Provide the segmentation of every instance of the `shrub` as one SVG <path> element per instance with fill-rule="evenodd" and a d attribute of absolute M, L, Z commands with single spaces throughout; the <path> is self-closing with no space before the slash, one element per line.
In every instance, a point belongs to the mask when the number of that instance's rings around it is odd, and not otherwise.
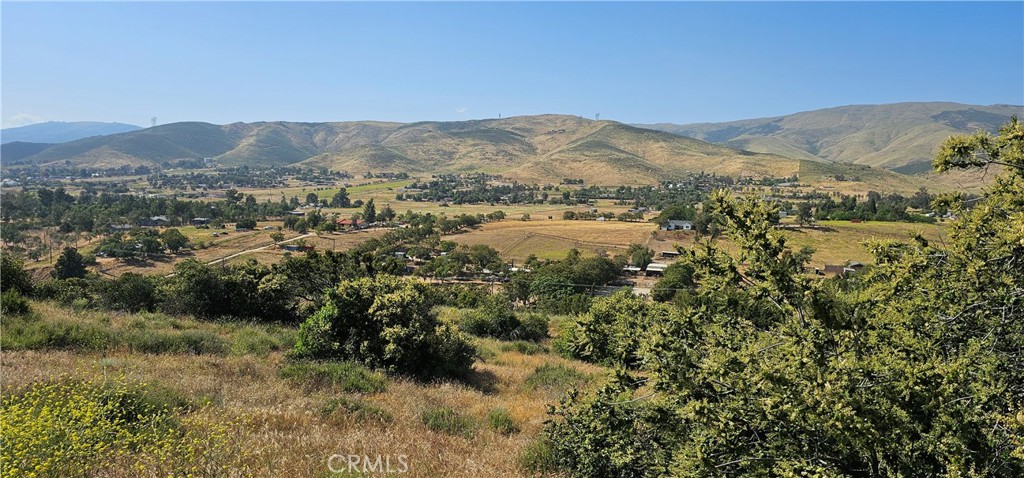
<path fill-rule="evenodd" d="M 519 428 L 506 409 L 502 408 L 495 408 L 489 412 L 487 418 L 489 427 L 499 433 L 505 435 L 510 435 L 520 432 Z"/>
<path fill-rule="evenodd" d="M 425 292 L 426 285 L 409 280 L 388 276 L 345 281 L 327 293 L 323 307 L 301 325 L 297 342 L 292 352 L 292 357 L 319 360 L 350 360 L 362 363 L 370 367 L 421 378 L 465 375 L 473 362 L 474 348 L 456 330 L 438 321 Z"/>
<path fill-rule="evenodd" d="M 157 287 L 154 280 L 140 274 L 127 272 L 113 280 L 101 282 L 99 289 L 101 306 L 107 309 L 130 311 L 128 312 L 150 311 L 155 310 L 158 301 L 157 292 Z"/>
<path fill-rule="evenodd" d="M 548 323 L 546 317 L 539 314 L 530 314 L 520 319 L 512 309 L 512 304 L 505 295 L 495 295 L 487 298 L 483 303 L 481 308 L 465 314 L 459 322 L 459 328 L 468 333 L 479 336 L 499 338 L 505 340 L 541 340 L 547 337 L 547 327 Z"/>
<path fill-rule="evenodd" d="M 547 316 L 535 313 L 531 313 L 520 317 L 520 325 L 512 337 L 520 340 L 535 341 L 539 341 L 548 337 L 549 320 Z"/>
<path fill-rule="evenodd" d="M 472 419 L 464 415 L 449 407 L 437 407 L 428 409 L 421 414 L 421 421 L 429 430 L 454 436 L 460 436 L 468 439 L 472 437 L 475 431 L 475 424 Z"/>
<path fill-rule="evenodd" d="M 387 381 L 383 375 L 369 370 L 360 364 L 348 362 L 332 363 L 308 362 L 299 362 L 286 365 L 280 372 L 281 377 L 314 388 L 322 388 L 333 387 L 346 392 L 369 393 L 381 392 L 386 389 Z"/>
<path fill-rule="evenodd" d="M 21 296 L 28 297 L 33 294 L 33 283 L 29 274 L 24 268 L 24 264 L 7 252 L 2 252 L 0 256 L 0 290 L 4 292 L 11 290 L 18 292 Z"/>
<path fill-rule="evenodd" d="M 94 287 L 86 279 L 77 279 L 51 280 L 44 280 L 37 284 L 36 289 L 36 294 L 38 298 L 53 300 L 60 302 L 66 305 L 72 305 L 76 300 L 85 301 L 87 307 L 92 305 L 96 301 L 93 295 Z"/>
<path fill-rule="evenodd" d="M 13 315 L 24 315 L 31 311 L 27 299 L 21 296 L 17 290 L 12 288 L 3 292 L 0 296 L 0 315 L 6 316 Z"/>
<path fill-rule="evenodd" d="M 629 290 L 622 290 L 609 297 L 596 299 L 587 313 L 577 318 L 572 326 L 556 340 L 557 348 L 571 357 L 595 363 L 620 364 L 630 367 L 639 366 L 641 344 L 645 336 L 654 324 L 663 322 L 677 312 L 672 308 L 660 303 L 653 303 L 634 295 Z"/>

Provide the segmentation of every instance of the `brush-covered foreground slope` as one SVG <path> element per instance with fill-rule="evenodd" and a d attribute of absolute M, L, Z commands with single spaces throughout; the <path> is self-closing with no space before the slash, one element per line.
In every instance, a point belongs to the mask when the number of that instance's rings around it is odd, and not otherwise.
<path fill-rule="evenodd" d="M 994 132 L 1013 115 L 1024 116 L 1024 107 L 1007 105 L 981 106 L 939 102 L 847 106 L 798 113 L 784 116 L 719 123 L 701 123 L 681 125 L 666 123 L 641 126 L 726 145 L 745 150 L 776 154 L 796 159 L 823 160 L 881 167 L 908 174 L 927 172 L 938 145 L 950 135 L 968 133 L 980 130 Z"/>
<path fill-rule="evenodd" d="M 160 165 L 178 159 L 213 158 L 219 165 L 299 165 L 351 171 L 440 172 L 484 171 L 532 181 L 551 181 L 566 177 L 581 178 L 596 184 L 653 183 L 687 173 L 701 171 L 732 175 L 769 176 L 791 176 L 798 173 L 800 162 L 776 155 L 751 153 L 663 132 L 644 129 L 609 121 L 593 121 L 565 115 L 542 115 L 500 119 L 451 122 L 386 123 L 382 122 L 302 123 L 277 122 L 237 123 L 221 126 L 204 123 L 175 123 L 128 133 L 85 139 L 48 148 L 22 161 L 42 165 L 70 162 L 81 167 L 109 167 L 130 164 Z"/>

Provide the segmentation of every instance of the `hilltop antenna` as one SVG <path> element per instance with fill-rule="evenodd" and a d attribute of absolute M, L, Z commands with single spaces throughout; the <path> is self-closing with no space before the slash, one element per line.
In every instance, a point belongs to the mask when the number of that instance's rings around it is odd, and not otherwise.
<path fill-rule="evenodd" d="M 157 125 L 157 117 L 152 117 L 151 120 L 151 126 L 154 127 Z"/>
<path fill-rule="evenodd" d="M 596 113 L 598 114 L 595 114 L 595 120 L 599 120 L 600 118 L 600 113 Z"/>

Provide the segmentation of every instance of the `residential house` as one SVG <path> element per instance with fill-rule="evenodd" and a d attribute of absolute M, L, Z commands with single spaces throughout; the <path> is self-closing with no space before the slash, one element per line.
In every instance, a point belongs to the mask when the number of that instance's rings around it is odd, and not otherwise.
<path fill-rule="evenodd" d="M 663 227 L 662 225 L 662 230 L 671 231 L 680 230 L 685 231 L 689 231 L 693 230 L 693 224 L 691 221 L 681 220 L 669 220 Z"/>

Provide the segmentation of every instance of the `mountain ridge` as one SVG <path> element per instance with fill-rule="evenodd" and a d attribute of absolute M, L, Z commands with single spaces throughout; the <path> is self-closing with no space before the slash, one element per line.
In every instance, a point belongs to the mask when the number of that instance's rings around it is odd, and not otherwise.
<path fill-rule="evenodd" d="M 143 128 L 138 126 L 124 123 L 83 121 L 79 122 L 62 122 L 52 121 L 11 128 L 0 129 L 0 143 L 6 144 L 14 142 L 33 143 L 63 143 L 94 136 L 101 136 L 139 130 Z"/>
<path fill-rule="evenodd" d="M 800 112 L 787 115 L 712 123 L 673 124 L 669 123 L 641 124 L 637 126 L 659 130 L 746 150 L 776 154 L 796 159 L 821 160 L 880 167 L 900 172 L 914 173 L 927 171 L 940 143 L 948 136 L 981 130 L 993 132 L 1013 115 L 1024 116 L 1024 106 L 1010 105 L 973 105 L 950 102 L 905 102 L 877 105 L 851 105 Z"/>
<path fill-rule="evenodd" d="M 20 160 L 24 163 L 39 165 L 73 165 L 77 167 L 118 167 L 126 164 L 167 165 L 176 160 L 212 158 L 219 166 L 278 166 L 293 165 L 353 171 L 386 170 L 435 173 L 480 171 L 503 174 L 526 180 L 546 180 L 552 177 L 582 177 L 593 183 L 654 183 L 692 172 L 714 172 L 760 176 L 797 174 L 799 162 L 772 154 L 756 154 L 659 131 L 640 128 L 608 120 L 597 121 L 564 115 L 538 115 L 464 121 L 424 121 L 412 123 L 377 122 L 373 121 L 313 123 L 283 122 L 234 123 L 223 125 L 195 122 L 172 123 L 142 130 L 90 138 L 55 145 Z"/>

